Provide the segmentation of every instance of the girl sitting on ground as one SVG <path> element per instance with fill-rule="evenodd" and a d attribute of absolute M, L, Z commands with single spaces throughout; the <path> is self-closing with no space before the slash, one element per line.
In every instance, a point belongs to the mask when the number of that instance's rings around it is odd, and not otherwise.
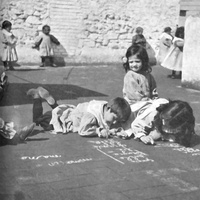
<path fill-rule="evenodd" d="M 124 67 L 126 72 L 126 74 L 124 78 L 123 93 L 124 98 L 128 101 L 129 104 L 132 104 L 138 101 L 144 101 L 157 98 L 158 96 L 157 90 L 156 87 L 156 82 L 154 78 L 151 74 L 151 69 L 149 65 L 149 59 L 146 51 L 142 46 L 138 45 L 134 45 L 129 47 L 126 53 L 126 55 L 123 59 L 124 63 Z"/>

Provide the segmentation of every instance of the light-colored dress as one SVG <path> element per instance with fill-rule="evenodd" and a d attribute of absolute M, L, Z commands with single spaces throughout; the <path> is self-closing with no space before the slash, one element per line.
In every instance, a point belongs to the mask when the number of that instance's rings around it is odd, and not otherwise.
<path fill-rule="evenodd" d="M 158 112 L 157 109 L 160 105 L 169 103 L 169 101 L 167 99 L 159 98 L 158 99 L 146 101 L 141 101 L 131 105 L 131 115 L 127 122 L 123 124 L 123 127 L 125 131 L 129 137 L 134 136 L 135 139 L 138 139 L 146 135 L 151 134 L 152 131 L 157 131 L 152 129 L 153 128 L 153 124 L 154 118 Z"/>
<path fill-rule="evenodd" d="M 161 66 L 162 66 L 171 70 L 180 71 L 182 71 L 182 61 L 183 53 L 176 44 L 176 42 L 183 42 L 184 40 L 180 38 L 175 37 L 173 41 L 173 45 L 171 46 L 169 51 L 167 55 L 161 64 Z"/>
<path fill-rule="evenodd" d="M 8 30 L 3 29 L 2 31 L 1 40 L 3 45 L 3 49 L 2 60 L 3 62 L 7 61 L 11 62 L 19 60 L 18 59 L 17 53 L 16 51 L 16 47 L 17 39 L 12 33 L 7 31 Z"/>
<path fill-rule="evenodd" d="M 54 54 L 53 47 L 53 43 L 58 44 L 59 44 L 59 42 L 54 36 L 49 34 L 50 35 L 47 35 L 43 33 L 41 33 L 37 38 L 36 36 L 35 42 L 35 46 L 38 47 L 39 47 L 40 56 L 43 57 L 52 57 Z"/>
<path fill-rule="evenodd" d="M 133 104 L 136 102 L 140 101 L 144 101 L 156 98 L 158 97 L 157 89 L 156 88 L 156 84 L 155 80 L 151 74 L 146 72 L 142 73 L 138 73 L 134 72 L 131 70 L 129 70 L 126 74 L 124 78 L 123 95 L 123 97 L 127 100 L 129 104 Z"/>
<path fill-rule="evenodd" d="M 105 130 L 109 130 L 109 127 L 105 121 L 103 116 L 104 112 L 104 106 L 108 103 L 105 101 L 101 101 L 91 100 L 93 101 L 78 104 L 76 107 L 72 105 L 69 105 L 65 104 L 57 106 L 56 108 L 52 110 L 52 118 L 50 122 L 53 126 L 55 132 L 57 132 L 66 133 L 71 131 L 74 132 L 78 132 L 79 135 L 84 136 L 97 136 L 101 137 L 101 131 L 107 129 Z M 68 129 L 68 125 L 72 123 L 72 129 L 71 127 L 69 131 Z"/>
<path fill-rule="evenodd" d="M 163 32 L 159 38 L 159 49 L 156 55 L 157 63 L 160 64 L 161 64 L 169 52 L 170 48 L 172 44 L 173 38 L 172 36 L 164 32 L 164 34 Z"/>

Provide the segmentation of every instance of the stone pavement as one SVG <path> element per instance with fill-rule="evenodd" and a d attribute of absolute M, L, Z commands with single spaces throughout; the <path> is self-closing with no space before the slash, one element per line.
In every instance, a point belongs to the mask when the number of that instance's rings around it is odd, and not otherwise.
<path fill-rule="evenodd" d="M 193 108 L 196 119 L 196 131 L 197 135 L 193 138 L 193 143 L 192 148 L 185 148 L 176 144 L 158 142 L 155 146 L 145 145 L 137 141 L 131 140 L 88 138 L 82 138 L 75 133 L 54 135 L 43 131 L 39 128 L 34 131 L 32 136 L 23 144 L 3 146 L 0 147 L 0 175 L 1 179 L 0 184 L 0 200 L 120 200 L 199 200 L 200 192 L 200 141 L 199 134 L 200 116 L 199 112 L 200 96 L 198 91 L 182 88 L 180 80 L 176 79 L 168 79 L 166 75 L 171 72 L 156 65 L 153 69 L 153 74 L 157 82 L 160 97 L 185 100 L 189 102 Z M 59 103 L 70 103 L 75 104 L 93 99 L 99 99 L 106 100 L 118 96 L 122 96 L 122 88 L 124 72 L 120 65 L 101 65 L 69 66 L 61 68 L 52 68 L 40 69 L 32 67 L 19 68 L 15 71 L 8 71 L 9 80 L 10 84 L 6 95 L 0 105 L 0 116 L 7 120 L 14 121 L 17 127 L 21 127 L 31 123 L 32 116 L 31 112 L 32 106 L 32 102 L 25 96 L 25 92 L 29 89 L 41 85 L 48 89 L 55 96 Z M 44 101 L 43 105 L 45 111 L 50 109 Z"/>

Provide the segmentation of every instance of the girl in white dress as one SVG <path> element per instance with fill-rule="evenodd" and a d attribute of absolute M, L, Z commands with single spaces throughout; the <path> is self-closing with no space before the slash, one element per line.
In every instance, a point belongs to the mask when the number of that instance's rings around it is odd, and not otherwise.
<path fill-rule="evenodd" d="M 13 66 L 13 62 L 16 62 L 18 59 L 16 49 L 17 37 L 13 35 L 13 33 L 11 31 L 12 27 L 12 23 L 10 21 L 6 20 L 2 23 L 2 39 L 1 39 L 3 46 L 3 52 L 2 59 L 4 66 L 5 70 L 11 69 L 9 70 L 14 70 Z"/>

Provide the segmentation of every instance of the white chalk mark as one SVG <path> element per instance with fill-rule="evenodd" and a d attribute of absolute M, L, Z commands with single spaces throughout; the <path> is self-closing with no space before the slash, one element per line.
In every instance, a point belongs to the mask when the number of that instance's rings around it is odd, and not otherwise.
<path fill-rule="evenodd" d="M 105 155 L 115 160 L 116 161 L 122 163 L 120 164 L 125 164 L 123 162 L 109 155 L 98 148 L 96 148 L 96 149 Z"/>

